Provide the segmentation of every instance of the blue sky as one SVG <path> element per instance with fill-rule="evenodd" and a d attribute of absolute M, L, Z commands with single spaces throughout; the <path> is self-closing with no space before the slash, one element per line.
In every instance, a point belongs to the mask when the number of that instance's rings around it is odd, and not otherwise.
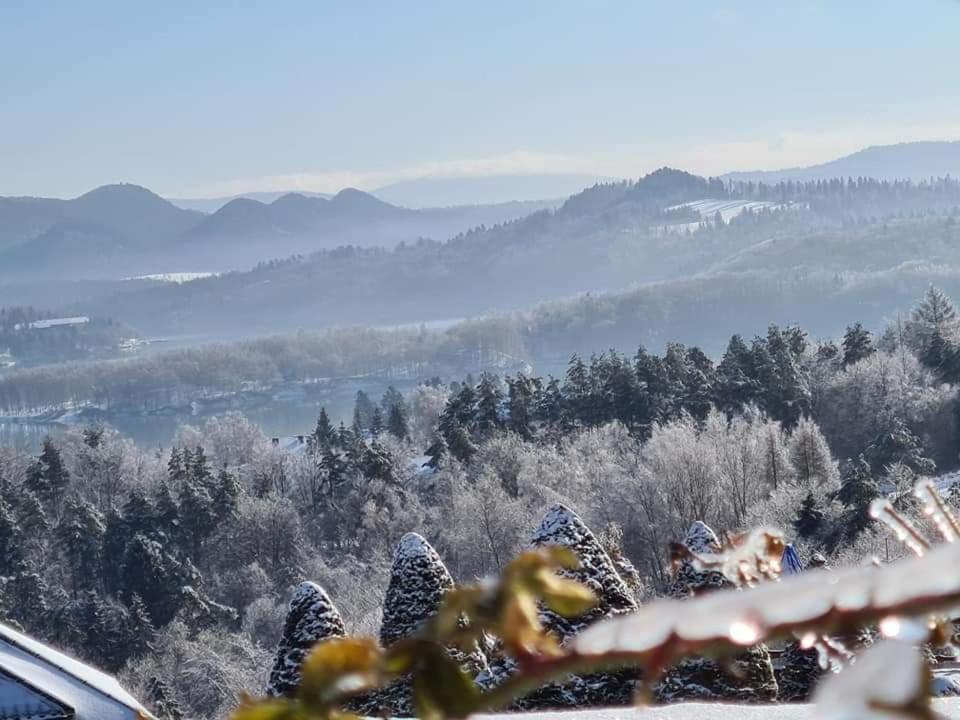
<path fill-rule="evenodd" d="M 518 0 L 499 2 L 318 0 L 262 2 L 35 2 L 0 1 L 0 193 L 70 196 L 107 182 L 134 181 L 168 195 L 212 195 L 260 189 L 334 190 L 347 185 L 370 188 L 402 178 L 516 172 L 580 172 L 597 175 L 636 176 L 665 163 L 704 173 L 816 163 L 867 145 L 917 139 L 960 139 L 960 3 L 950 0 L 830 0 L 693 2 Z"/>

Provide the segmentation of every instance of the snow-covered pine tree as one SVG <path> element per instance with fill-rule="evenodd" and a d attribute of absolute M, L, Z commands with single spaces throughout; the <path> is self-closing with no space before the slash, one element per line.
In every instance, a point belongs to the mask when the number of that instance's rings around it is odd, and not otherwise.
<path fill-rule="evenodd" d="M 416 633 L 428 619 L 438 611 L 445 593 L 454 587 L 454 582 L 448 570 L 432 546 L 418 533 L 408 533 L 400 539 L 395 551 L 390 580 L 385 598 L 380 633 L 380 642 L 385 648 Z M 361 702 L 362 712 L 369 715 L 389 713 L 394 716 L 410 716 L 414 710 L 409 679 L 402 679 Z M 461 664 L 468 674 L 475 677 L 487 668 L 486 657 L 479 651 L 465 653 L 454 648 L 448 648 L 450 655 Z"/>
<path fill-rule="evenodd" d="M 546 630 L 565 642 L 597 620 L 631 612 L 638 608 L 635 598 L 602 545 L 578 515 L 564 504 L 557 504 L 549 510 L 531 537 L 530 547 L 564 546 L 573 550 L 580 562 L 580 568 L 563 574 L 589 587 L 596 594 L 598 602 L 590 611 L 576 618 L 564 618 L 545 608 L 541 609 L 540 618 Z M 635 690 L 636 672 L 625 671 L 584 676 L 574 675 L 561 685 L 553 684 L 540 689 L 518 701 L 515 707 L 526 710 L 536 708 L 579 707 L 629 704 Z M 501 657 L 491 663 L 491 671 L 480 678 L 480 684 L 487 687 L 496 686 L 514 671 L 516 665 L 511 658 Z"/>
<path fill-rule="evenodd" d="M 768 702 L 777 698 L 778 689 L 768 649 L 763 645 L 758 645 L 733 658 L 723 666 L 708 658 L 691 658 L 684 660 L 667 672 L 653 690 L 659 702 L 672 702 L 682 700 L 730 700 L 740 702 Z M 682 599 L 725 588 L 732 591 L 733 585 L 721 572 L 697 567 L 694 558 L 686 557 L 681 560 L 667 588 L 667 596 Z M 691 553 L 697 555 L 719 552 L 722 548 L 716 534 L 705 524 L 697 520 L 688 530 L 682 545 Z"/>
<path fill-rule="evenodd" d="M 325 591 L 317 584 L 307 581 L 297 586 L 290 601 L 284 629 L 266 691 L 269 696 L 292 696 L 299 686 L 302 664 L 310 650 L 318 641 L 333 637 L 342 637 L 345 633 L 344 625 L 339 612 Z"/>

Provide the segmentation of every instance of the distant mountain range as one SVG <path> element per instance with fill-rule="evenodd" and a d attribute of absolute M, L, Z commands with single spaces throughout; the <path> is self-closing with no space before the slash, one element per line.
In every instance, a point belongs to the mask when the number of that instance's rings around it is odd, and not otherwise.
<path fill-rule="evenodd" d="M 784 169 L 728 173 L 724 179 L 774 183 L 784 180 L 800 181 L 839 178 L 852 178 L 865 177 L 883 180 L 912 180 L 916 181 L 947 176 L 960 179 L 960 142 L 913 142 L 882 146 L 873 146 L 843 157 L 818 165 Z"/>
<path fill-rule="evenodd" d="M 394 206 L 360 190 L 346 189 L 331 197 L 286 194 L 266 202 L 246 197 L 232 199 L 211 214 L 184 209 L 142 187 L 130 184 L 104 186 L 72 200 L 14 197 L 0 199 L 0 279 L 33 277 L 114 278 L 137 274 L 184 271 L 198 269 L 222 271 L 248 268 L 259 262 L 348 245 L 392 247 L 402 242 L 415 242 L 421 238 L 445 239 L 477 226 L 507 222 L 554 205 L 560 201 L 522 202 L 464 207 L 413 210 Z"/>
<path fill-rule="evenodd" d="M 501 174 L 476 177 L 444 178 L 425 178 L 402 181 L 372 190 L 372 194 L 384 201 L 409 208 L 448 207 L 482 204 L 497 204 L 512 201 L 529 201 L 568 197 L 598 182 L 611 182 L 615 178 L 578 174 Z"/>
<path fill-rule="evenodd" d="M 232 200 L 247 199 L 269 204 L 282 197 L 289 194 L 298 194 L 303 196 L 330 199 L 333 195 L 326 193 L 318 193 L 292 190 L 290 191 L 268 192 L 253 192 L 210 198 L 167 198 L 169 202 L 183 209 L 194 210 L 206 213 L 214 213 Z"/>
<path fill-rule="evenodd" d="M 401 243 L 414 244 L 422 239 L 445 240 L 475 228 L 503 224 L 561 204 L 559 200 L 539 200 L 479 205 L 480 200 L 565 195 L 571 187 L 593 186 L 596 178 L 580 175 L 505 175 L 476 178 L 410 180 L 383 188 L 372 194 L 349 188 L 334 195 L 291 193 L 257 193 L 205 202 L 224 203 L 211 212 L 182 207 L 138 185 L 107 185 L 70 200 L 21 197 L 0 198 L 0 283 L 58 282 L 64 279 L 103 280 L 170 272 L 247 270 L 260 262 L 347 246 L 392 248 Z M 797 181 L 839 177 L 910 178 L 915 180 L 950 175 L 960 178 L 960 142 L 922 142 L 870 148 L 818 166 L 774 171 L 728 174 L 724 181 L 755 180 L 771 184 L 787 178 Z M 623 182 L 601 184 L 570 196 L 563 213 L 549 223 L 571 238 L 568 222 L 580 223 L 582 239 L 605 229 L 592 214 L 600 198 L 607 225 L 632 233 L 629 218 L 670 209 L 669 198 L 650 199 L 662 177 L 655 173 L 639 184 Z M 720 180 L 712 184 L 692 184 L 688 191 L 674 194 L 676 203 L 722 198 L 726 190 Z M 516 243 L 503 251 L 525 253 L 523 238 L 514 237 Z M 869 209 L 873 218 L 888 212 L 882 204 Z M 775 193 L 753 199 L 776 202 Z M 688 222 L 697 225 L 697 213 L 689 211 Z M 445 207 L 416 208 L 425 201 Z M 178 200 L 187 205 L 200 201 Z M 668 177 L 672 188 L 677 178 Z M 543 225 L 536 219 L 530 227 Z"/>
<path fill-rule="evenodd" d="M 401 181 L 372 190 L 370 194 L 390 204 L 412 209 L 441 208 L 504 204 L 516 202 L 547 201 L 565 198 L 597 182 L 608 182 L 614 179 L 584 174 L 499 174 L 475 177 L 437 178 L 424 178 Z M 232 200 L 247 199 L 270 203 L 285 195 L 294 194 L 317 198 L 332 199 L 331 194 L 295 190 L 276 192 L 253 192 L 213 198 L 169 198 L 170 202 L 181 208 L 213 213 Z"/>
<path fill-rule="evenodd" d="M 577 174 L 498 174 L 475 177 L 424 178 L 401 181 L 371 190 L 370 194 L 390 204 L 412 209 L 499 204 L 515 201 L 540 201 L 568 197 L 593 184 L 613 182 L 616 178 Z M 731 180 L 749 180 L 775 183 L 781 180 L 812 180 L 844 177 L 869 177 L 887 180 L 908 179 L 918 181 L 934 177 L 960 177 L 960 142 L 930 141 L 871 147 L 819 165 L 772 170 L 732 172 L 721 177 Z M 250 199 L 269 204 L 288 193 L 330 199 L 333 195 L 300 191 L 285 192 L 254 192 L 215 198 L 169 199 L 177 207 L 213 213 L 234 199 Z"/>
<path fill-rule="evenodd" d="M 555 210 L 535 213 L 510 223 L 469 232 L 445 242 L 412 243 L 388 252 L 380 248 L 343 248 L 177 285 L 139 289 L 97 302 L 78 304 L 70 310 L 92 315 L 108 313 L 150 335 L 197 335 L 212 333 L 263 334 L 340 325 L 379 326 L 445 320 L 520 309 L 542 301 L 651 283 L 686 282 L 707 274 L 733 278 L 722 286 L 736 296 L 738 279 L 762 275 L 767 288 L 792 283 L 810 273 L 823 273 L 828 280 L 844 278 L 844 273 L 883 272 L 905 263 L 926 262 L 960 266 L 960 250 L 952 243 L 955 208 L 960 207 L 960 181 L 938 183 L 936 187 L 892 186 L 875 181 L 795 184 L 789 188 L 724 183 L 665 167 L 637 181 L 595 185 L 571 197 Z M 198 226 L 197 232 L 209 233 L 212 220 L 229 221 L 228 209 L 235 207 L 238 227 L 253 227 L 267 207 L 238 199 Z M 397 208 L 355 190 L 325 203 L 362 206 L 366 213 L 413 214 L 424 212 Z M 656 305 L 645 320 L 668 326 L 672 312 L 669 305 Z M 283 212 L 285 218 L 301 217 L 319 201 L 289 198 L 302 212 Z M 229 226 L 218 231 L 240 243 L 240 232 Z M 926 218 L 915 227 L 901 228 L 905 218 Z M 722 198 L 723 202 L 704 203 L 705 198 Z M 557 316 L 560 327 L 571 318 Z"/>

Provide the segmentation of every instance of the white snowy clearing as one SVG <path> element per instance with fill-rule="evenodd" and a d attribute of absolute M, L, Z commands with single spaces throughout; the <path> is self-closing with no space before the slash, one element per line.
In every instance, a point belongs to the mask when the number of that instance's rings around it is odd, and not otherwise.
<path fill-rule="evenodd" d="M 685 209 L 690 209 L 698 212 L 701 220 L 694 222 L 687 222 L 671 223 L 661 226 L 661 231 L 696 231 L 703 222 L 712 224 L 718 212 L 724 223 L 728 223 L 734 218 L 745 211 L 755 212 L 766 209 L 777 210 L 787 207 L 789 205 L 767 201 L 752 201 L 721 199 L 702 199 L 668 207 L 665 211 L 675 211 Z"/>
<path fill-rule="evenodd" d="M 127 278 L 129 280 L 148 280 L 178 284 L 189 282 L 195 280 L 218 276 L 221 273 L 213 272 L 173 272 L 169 273 L 159 273 L 149 274 Z"/>
<path fill-rule="evenodd" d="M 724 200 L 710 199 L 703 199 L 670 207 L 666 210 L 691 209 L 697 211 L 705 219 L 712 219 L 718 211 L 725 223 L 745 211 L 758 211 L 764 209 L 779 209 L 783 204 L 765 201 Z"/>
<path fill-rule="evenodd" d="M 91 320 L 86 316 L 76 316 L 74 317 L 69 317 L 53 318 L 33 321 L 33 322 L 14 325 L 14 330 L 17 331 L 31 329 L 47 329 L 64 326 L 72 326 L 88 324 Z"/>

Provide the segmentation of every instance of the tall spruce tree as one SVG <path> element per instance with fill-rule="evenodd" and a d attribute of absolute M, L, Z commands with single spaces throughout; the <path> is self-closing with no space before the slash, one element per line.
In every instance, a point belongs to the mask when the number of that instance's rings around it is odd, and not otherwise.
<path fill-rule="evenodd" d="M 171 451 L 167 466 L 168 479 L 173 488 L 178 489 L 185 480 L 187 475 L 187 470 L 184 456 L 188 454 L 188 450 L 174 447 Z"/>
<path fill-rule="evenodd" d="M 587 366 L 579 355 L 575 354 L 570 360 L 566 372 L 565 380 L 562 391 L 565 402 L 565 410 L 567 415 L 572 422 L 582 424 L 589 424 L 591 417 L 591 387 L 590 376 Z"/>
<path fill-rule="evenodd" d="M 949 297 L 939 288 L 930 286 L 921 301 L 912 312 L 906 327 L 907 340 L 913 350 L 923 357 L 929 352 L 931 341 L 936 334 L 940 342 L 953 344 L 957 339 L 957 333 L 960 320 L 956 307 Z"/>
<path fill-rule="evenodd" d="M 102 551 L 106 527 L 103 516 L 95 507 L 86 501 L 72 498 L 66 502 L 62 519 L 57 528 L 57 537 L 59 545 L 67 560 L 71 573 L 71 588 L 74 599 L 83 591 L 99 587 L 102 577 Z"/>
<path fill-rule="evenodd" d="M 317 448 L 322 450 L 330 447 L 335 442 L 336 434 L 325 407 L 321 407 L 316 426 L 313 435 L 313 440 Z"/>
<path fill-rule="evenodd" d="M 203 543 L 215 527 L 215 516 L 212 498 L 207 486 L 199 481 L 192 472 L 181 486 L 178 505 L 179 525 L 184 548 L 194 560 L 199 560 Z"/>
<path fill-rule="evenodd" d="M 388 432 L 396 439 L 402 441 L 407 439 L 409 435 L 407 420 L 403 404 L 392 404 L 390 408 L 386 421 L 386 427 Z"/>
<path fill-rule="evenodd" d="M 863 326 L 858 322 L 846 328 L 842 344 L 843 350 L 842 364 L 844 368 L 856 363 L 872 354 L 874 351 L 871 334 Z"/>
<path fill-rule="evenodd" d="M 872 475 L 870 467 L 864 456 L 860 455 L 857 459 L 846 461 L 841 474 L 841 485 L 836 498 L 847 507 L 847 518 L 846 527 L 851 535 L 855 535 L 864 530 L 871 521 L 869 513 L 869 507 L 872 501 L 879 496 L 879 490 L 877 484 Z"/>
<path fill-rule="evenodd" d="M 128 544 L 121 561 L 121 598 L 132 604 L 134 595 L 139 595 L 150 617 L 157 627 L 162 627 L 169 623 L 180 609 L 185 601 L 183 590 L 187 586 L 197 585 L 201 579 L 198 572 L 188 561 L 182 562 L 165 550 L 159 542 L 141 535 L 135 535 Z"/>
<path fill-rule="evenodd" d="M 141 656 L 153 652 L 157 632 L 152 619 L 144 602 L 138 595 L 134 594 L 129 605 L 129 618 L 126 635 L 126 645 L 124 654 L 126 658 Z"/>
<path fill-rule="evenodd" d="M 935 462 L 927 456 L 920 440 L 900 418 L 894 418 L 886 429 L 871 442 L 866 451 L 865 455 L 874 474 L 880 474 L 889 466 L 897 464 L 905 466 L 916 475 L 933 475 L 936 470 Z"/>
<path fill-rule="evenodd" d="M 477 430 L 481 438 L 489 437 L 503 425 L 500 415 L 500 408 L 503 398 L 499 380 L 496 376 L 486 372 L 481 375 L 480 381 L 477 387 L 476 413 L 475 417 Z"/>
<path fill-rule="evenodd" d="M 51 509 L 55 516 L 59 516 L 60 507 L 70 482 L 70 475 L 63 461 L 62 455 L 53 440 L 48 436 L 43 440 L 41 453 L 37 459 L 28 469 L 26 479 L 26 486 L 39 497 L 46 507 Z"/>
<path fill-rule="evenodd" d="M 533 403 L 537 388 L 536 381 L 522 374 L 520 374 L 513 378 L 509 377 L 506 380 L 508 388 L 508 428 L 524 439 L 530 439 L 532 435 L 532 424 L 534 413 Z"/>
<path fill-rule="evenodd" d="M 353 426 L 355 431 L 359 429 L 362 432 L 370 429 L 374 408 L 374 404 L 366 393 L 362 390 L 358 390 L 355 397 L 353 417 Z"/>
<path fill-rule="evenodd" d="M 806 496 L 802 502 L 793 523 L 794 529 L 800 537 L 808 540 L 816 536 L 822 529 L 826 519 L 825 514 L 819 505 L 811 490 Z"/>
<path fill-rule="evenodd" d="M 565 399 L 558 379 L 550 375 L 538 399 L 535 410 L 536 418 L 550 428 L 557 428 L 563 424 L 565 419 Z"/>
<path fill-rule="evenodd" d="M 217 523 L 227 520 L 236 516 L 238 512 L 240 500 L 243 493 L 243 489 L 236 477 L 224 466 L 218 474 L 212 499 L 212 512 Z"/>
<path fill-rule="evenodd" d="M 752 374 L 750 351 L 740 335 L 733 335 L 717 368 L 717 380 L 714 390 L 714 399 L 718 407 L 730 417 L 752 403 L 756 403 L 760 395 L 760 389 Z"/>

